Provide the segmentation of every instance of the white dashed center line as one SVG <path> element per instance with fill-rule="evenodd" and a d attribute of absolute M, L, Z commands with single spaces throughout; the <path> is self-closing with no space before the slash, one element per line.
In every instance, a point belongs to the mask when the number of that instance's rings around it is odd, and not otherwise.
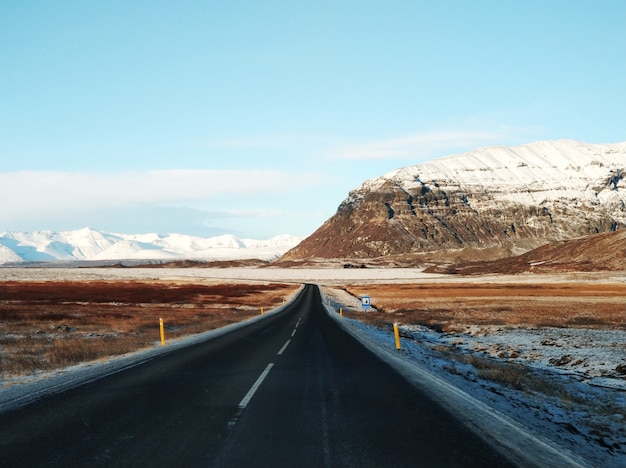
<path fill-rule="evenodd" d="M 230 427 L 234 426 L 237 422 L 243 411 L 247 406 L 260 386 L 269 373 L 275 363 L 269 363 L 265 369 L 253 385 L 245 396 L 241 401 L 238 406 L 239 410 L 237 414 L 228 424 L 229 428 Z M 292 339 L 288 339 L 281 348 L 276 355 L 282 355 L 285 350 L 290 343 Z M 300 325 L 301 317 L 296 324 L 291 336 L 293 338 L 297 330 L 299 323 Z"/>
<path fill-rule="evenodd" d="M 291 341 L 291 339 L 289 339 L 282 347 L 277 354 L 278 355 L 282 355 L 282 354 L 285 350 Z"/>
<path fill-rule="evenodd" d="M 239 404 L 239 409 L 242 409 L 246 408 L 248 404 L 254 395 L 257 390 L 260 386 L 273 366 L 273 363 L 269 363 L 266 368 Z"/>

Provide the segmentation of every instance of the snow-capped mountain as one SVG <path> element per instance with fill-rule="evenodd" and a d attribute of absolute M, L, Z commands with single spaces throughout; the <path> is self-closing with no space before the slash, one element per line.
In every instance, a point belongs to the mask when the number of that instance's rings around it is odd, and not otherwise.
<path fill-rule="evenodd" d="M 187 259 L 210 260 L 255 259 L 270 260 L 275 259 L 303 239 L 287 235 L 277 236 L 267 240 L 243 239 L 230 235 L 205 238 L 176 234 L 147 234 L 131 235 L 107 233 L 88 228 L 78 230 L 61 232 L 45 231 L 32 232 L 10 231 L 0 232 L 0 264 L 35 261 L 114 260 L 164 260 Z"/>
<path fill-rule="evenodd" d="M 444 250 L 497 248 L 519 253 L 550 242 L 574 238 L 595 233 L 613 231 L 626 226 L 626 143 L 595 145 L 566 140 L 533 143 L 518 147 L 491 147 L 442 158 L 426 163 L 399 169 L 377 178 L 366 181 L 342 202 L 335 215 L 315 232 L 282 258 L 288 260 L 311 258 L 367 258 Z"/>

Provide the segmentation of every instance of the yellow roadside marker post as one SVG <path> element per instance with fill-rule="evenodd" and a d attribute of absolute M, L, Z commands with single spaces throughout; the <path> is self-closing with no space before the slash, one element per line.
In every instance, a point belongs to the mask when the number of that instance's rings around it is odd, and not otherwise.
<path fill-rule="evenodd" d="M 394 322 L 393 326 L 394 328 L 394 332 L 396 345 L 396 349 L 399 350 L 401 349 L 400 337 L 399 335 L 398 322 Z"/>
<path fill-rule="evenodd" d="M 161 318 L 159 319 L 160 327 L 160 333 L 161 345 L 164 346 L 165 346 L 165 341 L 164 326 L 163 319 Z"/>

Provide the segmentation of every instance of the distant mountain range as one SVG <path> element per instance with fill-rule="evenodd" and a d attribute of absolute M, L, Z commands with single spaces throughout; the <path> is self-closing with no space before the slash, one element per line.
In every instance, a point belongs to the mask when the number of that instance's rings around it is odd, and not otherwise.
<path fill-rule="evenodd" d="M 626 227 L 626 142 L 614 144 L 589 144 L 567 140 L 534 143 L 517 147 L 493 147 L 441 158 L 425 163 L 400 169 L 363 183 L 340 204 L 336 213 L 311 235 L 283 256 L 278 262 L 322 261 L 326 259 L 355 260 L 393 258 L 396 265 L 407 264 L 430 253 L 438 262 L 447 255 L 473 255 L 476 260 L 494 259 L 522 253 L 546 244 L 598 233 L 617 231 Z"/>
<path fill-rule="evenodd" d="M 44 231 L 31 232 L 13 231 L 0 232 L 0 264 L 23 262 L 132 260 L 165 260 L 169 261 L 181 259 L 214 260 L 229 260 L 250 259 L 273 260 L 300 242 L 303 238 L 287 235 L 277 236 L 267 240 L 241 239 L 232 235 L 227 235 L 205 238 L 176 234 L 144 234 L 132 235 L 108 233 L 89 228 L 62 232 Z"/>

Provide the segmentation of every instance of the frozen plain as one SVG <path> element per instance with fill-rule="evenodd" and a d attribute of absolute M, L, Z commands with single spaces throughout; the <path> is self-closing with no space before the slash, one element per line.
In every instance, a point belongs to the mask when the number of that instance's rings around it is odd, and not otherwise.
<path fill-rule="evenodd" d="M 615 330 L 604 333 L 580 329 L 516 330 L 506 329 L 474 332 L 462 335 L 439 333 L 417 326 L 403 327 L 403 348 L 399 355 L 404 360 L 435 374 L 460 390 L 560 447 L 584 459 L 591 466 L 626 467 L 626 378 L 603 378 L 595 375 L 602 366 L 615 366 L 626 359 L 626 330 Z M 111 268 L 0 268 L 0 281 L 97 280 L 148 280 L 155 279 L 179 281 L 262 281 L 308 283 L 317 283 L 336 309 L 342 307 L 358 309 L 359 301 L 340 288 L 346 284 L 433 282 L 511 282 L 520 283 L 589 281 L 596 282 L 626 283 L 626 275 L 620 273 L 543 275 L 493 275 L 465 278 L 426 274 L 419 269 L 346 269 L 208 268 L 166 269 Z M 546 340 L 559 343 L 558 347 L 542 346 L 541 351 L 545 354 L 526 359 L 522 352 L 515 361 L 529 366 L 537 376 L 562 389 L 560 394 L 545 395 L 520 390 L 479 377 L 470 364 L 452 362 L 438 350 L 442 346 L 461 352 L 470 353 L 480 349 L 495 359 L 505 346 L 523 349 L 536 349 L 537 341 Z M 393 348 L 393 331 L 380 329 L 351 320 L 354 329 L 379 345 Z M 573 355 L 582 355 L 588 364 L 570 371 L 553 365 L 554 359 L 570 350 Z"/>

